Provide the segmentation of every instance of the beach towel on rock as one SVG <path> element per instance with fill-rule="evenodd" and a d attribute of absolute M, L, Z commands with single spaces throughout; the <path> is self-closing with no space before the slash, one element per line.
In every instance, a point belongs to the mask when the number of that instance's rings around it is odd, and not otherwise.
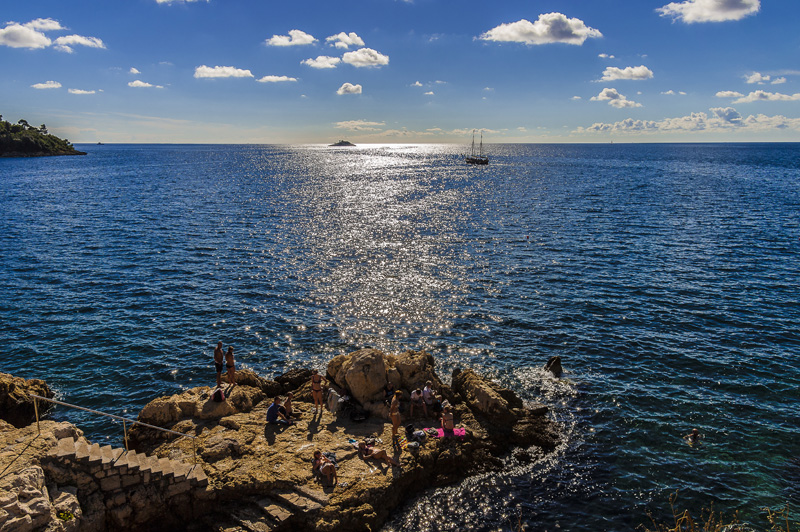
<path fill-rule="evenodd" d="M 397 444 L 400 449 L 407 449 L 408 445 L 408 443 L 407 438 L 403 435 L 399 435 L 397 440 Z"/>
<path fill-rule="evenodd" d="M 466 428 L 456 428 L 452 431 L 446 431 L 442 428 L 437 429 L 437 438 L 442 438 L 446 436 L 457 436 L 463 438 L 466 434 Z"/>

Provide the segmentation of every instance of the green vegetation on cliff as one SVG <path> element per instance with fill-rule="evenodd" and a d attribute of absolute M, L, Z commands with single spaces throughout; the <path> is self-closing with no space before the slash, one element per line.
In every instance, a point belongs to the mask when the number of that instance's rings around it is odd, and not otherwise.
<path fill-rule="evenodd" d="M 22 157 L 56 155 L 85 155 L 85 152 L 77 151 L 70 142 L 50 134 L 44 124 L 37 128 L 29 125 L 25 119 L 20 119 L 16 125 L 2 119 L 0 114 L 0 156 L 7 157 Z"/>

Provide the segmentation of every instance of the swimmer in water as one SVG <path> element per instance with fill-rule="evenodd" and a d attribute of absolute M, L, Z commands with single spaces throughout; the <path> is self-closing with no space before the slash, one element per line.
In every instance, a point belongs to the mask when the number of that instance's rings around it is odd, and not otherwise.
<path fill-rule="evenodd" d="M 683 437 L 690 445 L 695 445 L 700 443 L 700 440 L 704 438 L 704 435 L 700 434 L 699 429 L 695 428 L 689 433 Z"/>

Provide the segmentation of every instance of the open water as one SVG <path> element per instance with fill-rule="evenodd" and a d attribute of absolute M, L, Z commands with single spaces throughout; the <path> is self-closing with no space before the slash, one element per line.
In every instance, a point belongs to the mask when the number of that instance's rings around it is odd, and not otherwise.
<path fill-rule="evenodd" d="M 648 522 L 647 511 L 664 521 L 669 515 L 668 496 L 679 489 L 678 506 L 698 511 L 709 504 L 729 514 L 736 510 L 757 529 L 768 528 L 759 508 L 789 506 L 796 518 L 800 505 L 800 144 L 495 145 L 489 167 L 467 167 L 459 156 L 462 146 L 394 145 L 338 149 L 321 146 L 85 145 L 85 157 L 0 160 L 0 371 L 48 380 L 63 401 L 133 417 L 152 397 L 214 382 L 211 350 L 218 340 L 234 345 L 238 363 L 271 377 L 297 366 L 324 368 L 330 357 L 369 345 L 390 351 L 425 349 L 436 355 L 441 376 L 457 367 L 470 367 L 489 374 L 527 399 L 547 402 L 567 437 L 554 457 L 525 464 L 509 458 L 506 471 L 427 493 L 398 512 L 387 530 L 623 531 Z M 80 412 L 57 408 L 53 416 L 77 423 L 91 438 L 120 445 L 121 429 Z M 558 382 L 540 369 L 551 355 L 560 355 L 568 373 Z M 696 426 L 706 435 L 703 446 L 691 448 L 681 438 Z"/>

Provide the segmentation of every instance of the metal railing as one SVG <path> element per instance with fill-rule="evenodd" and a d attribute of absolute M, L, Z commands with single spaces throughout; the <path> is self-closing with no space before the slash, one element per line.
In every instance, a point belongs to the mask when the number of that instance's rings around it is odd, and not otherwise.
<path fill-rule="evenodd" d="M 127 423 L 138 425 L 164 432 L 191 439 L 193 450 L 193 462 L 196 466 L 196 446 L 195 441 L 197 437 L 145 423 L 119 416 L 102 412 L 95 410 L 32 394 L 28 394 L 33 400 L 37 426 L 37 430 L 40 434 L 38 406 L 38 400 L 46 401 L 55 404 L 77 409 L 122 421 L 123 425 L 124 441 L 126 452 L 128 450 Z"/>

